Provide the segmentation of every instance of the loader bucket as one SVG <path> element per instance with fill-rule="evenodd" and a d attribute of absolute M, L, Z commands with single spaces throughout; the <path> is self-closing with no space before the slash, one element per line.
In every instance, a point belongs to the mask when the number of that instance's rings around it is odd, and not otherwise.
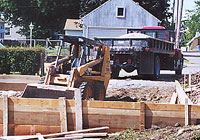
<path fill-rule="evenodd" d="M 28 84 L 25 89 L 23 94 L 22 97 L 27 98 L 43 98 L 58 99 L 60 97 L 66 97 L 66 99 L 74 99 L 75 93 L 74 94 L 75 88 L 71 88 L 62 86 L 49 85 L 39 84 Z"/>

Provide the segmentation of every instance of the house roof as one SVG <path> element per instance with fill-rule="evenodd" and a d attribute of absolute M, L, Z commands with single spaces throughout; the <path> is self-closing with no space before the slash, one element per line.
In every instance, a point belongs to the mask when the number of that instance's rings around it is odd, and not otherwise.
<path fill-rule="evenodd" d="M 83 30 L 82 25 L 82 23 L 80 19 L 67 19 L 65 25 L 64 30 Z"/>
<path fill-rule="evenodd" d="M 88 16 L 92 13 L 101 8 L 105 5 L 111 1 L 112 0 L 109 0 L 107 1 L 92 11 L 86 15 L 81 18 L 82 19 L 86 18 Z M 132 0 L 131 1 L 136 4 L 141 8 L 149 13 L 158 20 L 160 21 L 160 20 L 149 12 L 137 3 Z"/>

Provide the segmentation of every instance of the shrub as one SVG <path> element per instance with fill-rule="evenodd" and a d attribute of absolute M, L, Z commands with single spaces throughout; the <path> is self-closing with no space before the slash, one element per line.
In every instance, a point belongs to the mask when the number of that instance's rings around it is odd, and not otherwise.
<path fill-rule="evenodd" d="M 38 73 L 38 72 L 40 68 L 40 55 L 42 52 L 44 57 L 44 52 L 45 52 L 43 48 L 24 48 L 18 47 L 16 48 L 0 48 L 0 73 L 5 73 L 9 74 L 11 72 L 21 72 L 21 74 L 33 74 Z"/>

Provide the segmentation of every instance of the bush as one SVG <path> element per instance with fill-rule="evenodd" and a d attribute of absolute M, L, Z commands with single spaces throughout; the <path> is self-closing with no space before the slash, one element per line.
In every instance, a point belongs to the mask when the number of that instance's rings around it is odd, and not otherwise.
<path fill-rule="evenodd" d="M 23 48 L 19 47 L 17 48 L 0 48 L 0 71 L 1 75 L 3 73 L 9 74 L 11 72 L 21 72 L 21 74 L 33 74 L 38 73 L 38 72 L 40 68 L 40 55 L 42 52 L 44 57 L 44 49 L 40 48 L 31 48 L 33 49 L 27 48 Z"/>

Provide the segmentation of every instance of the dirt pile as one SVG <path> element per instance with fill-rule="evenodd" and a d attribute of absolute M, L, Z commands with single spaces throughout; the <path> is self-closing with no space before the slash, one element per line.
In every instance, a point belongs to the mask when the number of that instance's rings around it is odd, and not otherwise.
<path fill-rule="evenodd" d="M 189 75 L 185 75 L 185 79 L 183 76 L 179 81 L 184 88 L 184 82 L 185 84 L 185 91 L 188 96 L 193 103 L 196 104 L 200 104 L 200 72 L 198 72 L 191 75 L 191 87 L 189 87 Z"/>
<path fill-rule="evenodd" d="M 115 81 L 117 80 L 111 80 L 109 86 L 107 90 L 107 93 L 106 100 L 113 101 L 118 101 L 137 102 L 144 101 L 148 103 L 166 103 L 170 102 L 171 97 L 173 93 L 175 90 L 175 86 L 172 82 L 152 81 L 132 80 L 127 79 L 125 80 L 121 80 Z"/>
<path fill-rule="evenodd" d="M 142 132 L 137 132 L 131 129 L 126 130 L 119 133 L 118 136 L 113 137 L 107 139 L 113 140 L 120 139 L 124 139 L 128 140 L 131 139 L 144 140 L 148 139 L 155 140 L 165 140 L 170 139 L 170 140 L 174 139 L 185 140 L 195 140 L 200 139 L 200 125 L 196 125 L 198 126 L 192 126 L 182 127 L 178 126 L 162 128 L 159 128 L 155 126 L 154 128 L 148 129 Z"/>

